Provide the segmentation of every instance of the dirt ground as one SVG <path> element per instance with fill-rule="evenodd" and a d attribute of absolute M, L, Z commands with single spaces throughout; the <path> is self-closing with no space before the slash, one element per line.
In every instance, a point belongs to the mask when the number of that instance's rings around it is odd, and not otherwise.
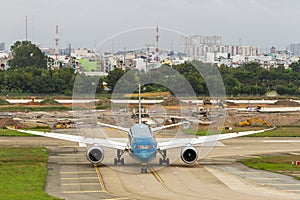
<path fill-rule="evenodd" d="M 242 113 L 237 111 L 238 108 L 246 108 L 246 104 L 225 103 L 227 104 L 226 111 L 225 126 L 233 127 L 237 126 L 239 122 L 244 121 L 248 119 L 254 118 L 258 118 L 278 127 L 279 126 L 300 126 L 300 112 L 283 112 L 271 113 L 249 112 Z M 31 112 L 27 113 L 23 112 L 1 112 L 0 123 L 0 127 L 9 126 L 17 126 L 21 128 L 25 128 L 33 126 L 41 126 L 46 125 L 52 127 L 54 123 L 56 123 L 59 118 L 72 118 L 73 114 L 69 111 L 56 111 L 54 112 Z M 267 104 L 263 105 L 250 105 L 253 107 L 257 106 L 266 107 L 300 107 L 300 104 L 294 101 L 285 100 L 281 100 L 272 105 Z M 170 105 L 168 106 L 159 106 L 159 108 L 163 108 L 169 116 L 172 115 L 176 115 L 180 116 L 180 106 Z M 99 121 L 100 120 L 105 123 L 109 123 L 113 124 L 115 119 L 111 114 L 109 108 L 105 113 L 110 113 L 107 115 L 99 112 L 97 117 Z M 195 106 L 187 107 L 187 109 L 194 109 L 198 107 L 202 107 L 206 109 L 210 108 L 215 105 L 203 105 Z M 142 105 L 147 109 L 151 110 L 156 105 Z M 136 107 L 136 105 L 132 105 L 130 108 L 132 109 Z M 124 114 L 121 110 L 120 115 Z"/>

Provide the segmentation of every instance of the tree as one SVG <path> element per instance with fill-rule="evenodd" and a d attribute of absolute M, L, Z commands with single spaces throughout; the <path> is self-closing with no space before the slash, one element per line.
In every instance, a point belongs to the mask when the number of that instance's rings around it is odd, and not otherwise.
<path fill-rule="evenodd" d="M 13 59 L 10 60 L 9 64 L 11 68 L 17 68 L 21 67 L 34 66 L 40 68 L 47 68 L 47 56 L 34 44 L 33 44 L 29 41 L 16 41 L 11 47 L 11 48 Z"/>
<path fill-rule="evenodd" d="M 125 71 L 120 68 L 117 68 L 113 70 L 108 73 L 107 79 L 107 83 L 111 90 L 112 92 L 114 88 L 118 81 L 125 73 Z"/>

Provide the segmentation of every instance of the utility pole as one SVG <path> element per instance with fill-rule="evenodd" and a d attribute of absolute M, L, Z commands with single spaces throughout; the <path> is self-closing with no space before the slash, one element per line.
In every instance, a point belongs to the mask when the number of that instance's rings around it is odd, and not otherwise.
<path fill-rule="evenodd" d="M 126 69 L 125 61 L 126 59 L 126 47 L 124 47 L 124 51 L 123 60 L 124 69 Z"/>
<path fill-rule="evenodd" d="M 25 29 L 26 32 L 25 34 L 26 36 L 26 41 L 28 41 L 28 25 L 27 27 L 28 23 L 28 18 L 26 15 L 25 20 L 26 31 Z"/>

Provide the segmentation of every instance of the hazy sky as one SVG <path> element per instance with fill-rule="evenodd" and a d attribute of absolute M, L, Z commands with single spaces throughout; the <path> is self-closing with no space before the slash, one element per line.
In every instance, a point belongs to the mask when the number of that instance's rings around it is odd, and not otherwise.
<path fill-rule="evenodd" d="M 296 0 L 88 0 L 84 1 L 72 0 L 0 0 L 0 41 L 6 42 L 6 50 L 14 41 L 25 39 L 25 16 L 28 16 L 28 38 L 44 47 L 54 47 L 55 26 L 60 25 L 60 47 L 66 47 L 69 41 L 75 47 L 92 47 L 109 37 L 120 32 L 139 27 L 152 27 L 157 25 L 179 31 L 188 35 L 220 35 L 224 44 L 256 45 L 269 48 L 273 45 L 279 49 L 283 49 L 290 43 L 300 43 L 300 11 L 300 1 Z M 145 39 L 144 44 L 140 43 L 135 44 L 137 40 L 141 40 L 144 33 L 136 32 L 130 32 L 131 37 L 115 38 L 108 42 L 111 49 L 117 50 L 124 47 L 129 42 L 137 48 L 147 43 L 154 43 L 154 29 L 148 29 L 148 35 L 151 31 L 151 39 Z M 160 39 L 166 41 L 170 48 L 180 43 L 173 38 L 172 41 L 166 34 Z"/>

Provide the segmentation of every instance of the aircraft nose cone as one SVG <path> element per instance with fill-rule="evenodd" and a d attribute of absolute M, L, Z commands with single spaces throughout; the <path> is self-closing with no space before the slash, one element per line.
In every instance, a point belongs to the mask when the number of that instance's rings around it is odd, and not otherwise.
<path fill-rule="evenodd" d="M 155 156 L 155 152 L 142 152 L 138 153 L 138 157 L 140 161 L 141 160 L 143 162 L 147 162 L 152 160 Z"/>

